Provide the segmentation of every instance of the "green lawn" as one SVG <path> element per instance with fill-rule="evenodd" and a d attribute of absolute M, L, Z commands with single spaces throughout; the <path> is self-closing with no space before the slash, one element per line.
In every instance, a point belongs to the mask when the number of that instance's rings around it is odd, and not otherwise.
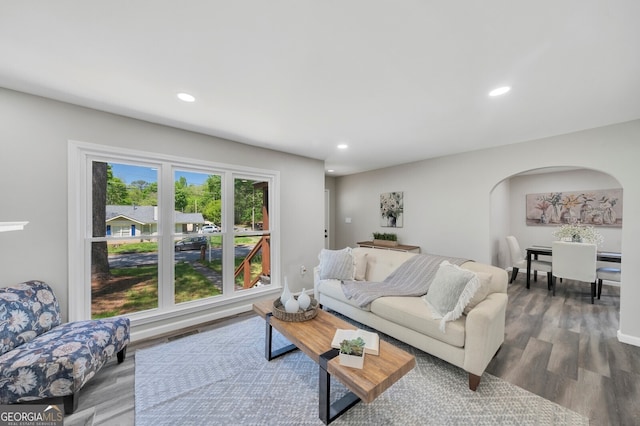
<path fill-rule="evenodd" d="M 150 265 L 133 268 L 124 268 L 112 269 L 111 273 L 114 278 L 127 278 L 133 283 L 126 289 L 116 290 L 112 293 L 95 297 L 92 318 L 104 318 L 129 313 L 158 308 L 158 278 L 157 265 Z M 175 278 L 175 299 L 177 303 L 215 296 L 221 294 L 220 289 L 209 281 L 205 276 L 198 272 L 187 262 L 176 263 Z M 101 305 L 100 297 L 107 298 L 118 301 L 110 303 L 118 306 L 114 309 L 103 309 L 95 307 Z"/>
<path fill-rule="evenodd" d="M 158 269 L 157 265 L 144 266 L 127 268 L 111 268 L 111 274 L 113 279 L 101 285 L 93 296 L 92 307 L 92 318 L 103 318 L 158 308 Z M 175 267 L 175 303 L 180 303 L 221 295 L 221 283 L 214 284 L 204 275 L 199 272 L 189 262 L 178 262 Z M 158 248 L 157 242 L 138 242 L 109 246 L 109 254 L 141 253 L 157 252 Z M 211 261 L 197 261 L 203 266 L 209 268 L 220 276 L 222 275 L 222 265 L 220 259 Z M 237 245 L 245 244 L 253 246 L 260 240 L 260 236 L 236 237 L 233 242 Z M 261 255 L 257 254 L 251 262 L 251 276 L 256 277 L 261 271 Z M 222 248 L 222 235 L 207 235 L 213 248 Z M 243 262 L 244 258 L 235 258 L 235 268 Z M 236 285 L 242 287 L 242 275 L 236 279 Z"/>

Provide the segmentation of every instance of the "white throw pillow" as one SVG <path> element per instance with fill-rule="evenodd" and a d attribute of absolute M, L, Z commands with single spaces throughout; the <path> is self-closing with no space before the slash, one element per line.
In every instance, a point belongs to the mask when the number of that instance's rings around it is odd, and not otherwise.
<path fill-rule="evenodd" d="M 340 250 L 332 250 L 322 249 L 319 256 L 320 263 L 319 270 L 320 280 L 328 279 L 347 280 L 353 280 L 355 272 L 355 262 L 351 247 Z"/>
<path fill-rule="evenodd" d="M 488 296 L 490 290 L 491 282 L 493 275 L 489 273 L 483 272 L 475 272 L 480 282 L 480 286 L 473 296 L 464 309 L 463 313 L 466 315 L 476 306 Z"/>
<path fill-rule="evenodd" d="M 367 261 L 367 257 L 368 253 L 357 252 L 353 252 L 355 260 L 355 274 L 354 279 L 358 281 L 363 281 L 366 279 Z"/>
<path fill-rule="evenodd" d="M 463 313 L 464 308 L 469 302 L 476 292 L 480 285 L 480 281 L 475 273 L 471 271 L 463 269 L 447 261 L 443 261 L 440 266 L 429 288 L 427 293 L 423 298 L 432 311 L 434 319 L 441 319 L 440 326 L 440 331 L 445 332 L 445 326 L 447 321 L 453 321 L 460 317 Z"/>

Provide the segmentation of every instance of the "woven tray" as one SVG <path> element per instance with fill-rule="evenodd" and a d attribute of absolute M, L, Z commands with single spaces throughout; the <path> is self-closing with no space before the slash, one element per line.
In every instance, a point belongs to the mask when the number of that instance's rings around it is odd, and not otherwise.
<path fill-rule="evenodd" d="M 273 316 L 281 320 L 291 322 L 298 322 L 305 321 L 309 320 L 313 318 L 317 315 L 318 303 L 316 299 L 310 296 L 311 301 L 310 306 L 305 310 L 300 309 L 295 313 L 289 313 L 285 311 L 285 309 L 280 300 L 280 298 L 276 299 L 273 303 Z M 294 296 L 297 299 L 298 298 Z"/>

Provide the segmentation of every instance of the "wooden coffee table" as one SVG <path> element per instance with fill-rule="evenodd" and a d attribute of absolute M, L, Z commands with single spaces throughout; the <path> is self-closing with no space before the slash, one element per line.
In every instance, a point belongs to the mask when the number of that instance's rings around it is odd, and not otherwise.
<path fill-rule="evenodd" d="M 372 401 L 415 366 L 415 357 L 401 349 L 381 340 L 379 356 L 366 354 L 363 370 L 342 366 L 339 361 L 337 349 L 330 348 L 336 329 L 356 329 L 353 325 L 342 320 L 323 310 L 319 310 L 316 317 L 311 320 L 300 322 L 289 322 L 280 320 L 272 316 L 273 301 L 262 301 L 253 305 L 253 310 L 266 320 L 265 355 L 267 361 L 295 350 L 299 349 L 319 365 L 319 417 L 326 425 L 334 420 L 361 400 L 368 403 Z M 330 401 L 330 376 L 335 377 L 351 391 L 331 405 Z M 293 344 L 273 351 L 272 346 L 272 331 L 273 327 Z"/>

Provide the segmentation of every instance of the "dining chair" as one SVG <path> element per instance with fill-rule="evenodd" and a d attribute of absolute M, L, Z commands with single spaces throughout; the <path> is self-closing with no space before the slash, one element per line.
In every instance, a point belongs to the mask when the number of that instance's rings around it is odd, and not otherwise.
<path fill-rule="evenodd" d="M 601 267 L 596 269 L 597 287 L 598 285 L 597 294 L 597 299 L 600 300 L 601 293 L 602 289 L 603 280 L 618 282 L 622 281 L 621 280 L 621 268 L 605 267 Z"/>
<path fill-rule="evenodd" d="M 514 281 L 517 276 L 519 269 L 527 270 L 527 262 L 518 242 L 514 236 L 507 236 L 506 239 L 511 258 L 512 272 L 510 283 Z M 535 271 L 546 272 L 547 274 L 548 289 L 551 285 L 552 275 L 552 265 L 550 261 L 535 260 L 531 259 L 531 270 Z"/>
<path fill-rule="evenodd" d="M 587 282 L 591 284 L 591 302 L 593 305 L 596 292 L 596 274 L 597 246 L 594 244 L 557 241 L 552 243 L 552 267 L 553 271 L 552 288 L 552 295 L 555 295 L 556 285 L 556 278 L 565 278 L 583 282 Z"/>

